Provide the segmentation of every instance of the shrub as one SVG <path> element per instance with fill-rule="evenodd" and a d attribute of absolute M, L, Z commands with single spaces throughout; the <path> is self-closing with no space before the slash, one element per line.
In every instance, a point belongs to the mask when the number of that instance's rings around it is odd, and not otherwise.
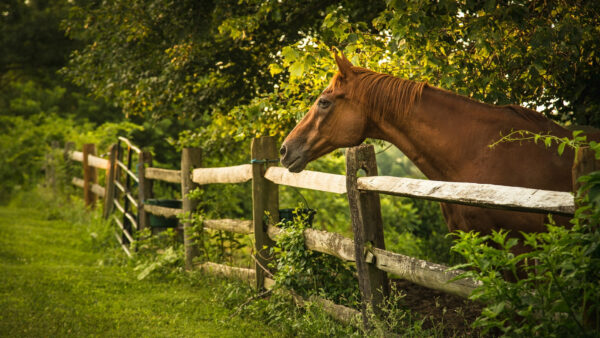
<path fill-rule="evenodd" d="M 600 249 L 600 232 L 596 226 L 600 208 L 592 208 L 589 204 L 578 210 L 571 229 L 551 224 L 547 225 L 548 231 L 543 233 L 523 233 L 523 243 L 531 248 L 531 252 L 515 255 L 509 250 L 518 243 L 518 238 L 509 238 L 506 231 L 498 231 L 486 236 L 480 236 L 476 233 L 458 233 L 459 239 L 452 249 L 464 257 L 467 262 L 454 268 L 470 268 L 462 276 L 474 278 L 482 282 L 482 286 L 474 291 L 470 299 L 487 304 L 479 318 L 475 321 L 474 326 L 482 329 L 484 333 L 496 330 L 507 336 L 597 336 L 600 325 Z M 514 282 L 503 279 L 503 271 L 517 277 L 518 270 L 521 278 Z"/>
<path fill-rule="evenodd" d="M 299 215 L 297 211 L 292 222 L 280 222 L 279 226 L 284 229 L 276 244 L 271 250 L 275 257 L 274 262 L 270 264 L 276 271 L 274 277 L 276 284 L 293 290 L 306 297 L 313 295 L 317 295 L 347 306 L 357 306 L 360 301 L 360 297 L 357 280 L 354 276 L 356 272 L 355 267 L 342 261 L 336 257 L 310 250 L 305 247 L 303 231 L 311 226 L 306 221 L 306 216 Z"/>

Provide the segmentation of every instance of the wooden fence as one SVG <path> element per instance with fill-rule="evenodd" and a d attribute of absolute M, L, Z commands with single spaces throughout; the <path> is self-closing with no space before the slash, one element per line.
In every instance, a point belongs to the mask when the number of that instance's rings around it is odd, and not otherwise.
<path fill-rule="evenodd" d="M 193 260 L 197 253 L 190 238 L 191 220 L 187 218 L 183 220 L 185 259 L 187 269 L 197 268 L 207 272 L 240 278 L 254 283 L 258 290 L 271 287 L 275 283 L 264 274 L 270 258 L 268 249 L 283 231 L 275 226 L 279 219 L 278 187 L 281 185 L 347 195 L 350 211 L 354 240 L 335 233 L 311 229 L 304 230 L 305 244 L 308 249 L 336 256 L 342 260 L 356 263 L 363 304 L 362 313 L 366 324 L 365 307 L 368 303 L 377 309 L 388 292 L 388 273 L 426 287 L 467 298 L 479 283 L 469 279 L 454 280 L 462 271 L 447 271 L 449 267 L 385 250 L 379 193 L 491 208 L 566 215 L 572 215 L 576 209 L 572 193 L 485 184 L 447 182 L 378 176 L 373 146 L 363 145 L 348 149 L 346 155 L 346 176 L 305 170 L 297 174 L 277 166 L 278 154 L 275 140 L 269 136 L 253 140 L 251 148 L 251 164 L 217 168 L 201 168 L 202 156 L 200 149 L 184 148 L 181 159 L 181 170 L 171 170 L 151 167 L 150 154 L 142 151 L 123 138 L 110 150 L 108 159 L 95 157 L 95 148 L 91 145 L 85 145 L 82 152 L 74 151 L 69 154 L 72 160 L 83 162 L 84 179 L 74 178 L 72 183 L 83 188 L 86 204 L 93 207 L 94 195 L 104 198 L 104 216 L 110 217 L 114 205 L 121 216 L 112 215 L 122 233 L 116 237 L 130 256 L 129 245 L 133 240 L 132 231 L 148 227 L 147 214 L 174 218 L 183 213 L 191 217 L 197 203 L 188 198 L 188 192 L 199 186 L 209 184 L 236 184 L 252 180 L 253 213 L 251 219 L 220 219 L 203 221 L 205 228 L 251 235 L 254 237 L 255 269 L 234 267 L 210 262 L 194 265 Z M 146 200 L 152 196 L 152 180 L 157 180 L 181 184 L 182 208 L 178 209 L 145 204 Z M 357 311 L 320 299 L 316 299 L 336 317 L 344 320 L 357 315 Z M 579 175 L 590 170 L 580 168 L 594 155 L 580 150 L 573 172 Z M 105 188 L 97 184 L 96 168 L 107 170 Z M 132 172 L 133 156 L 137 157 L 137 174 Z M 137 195 L 132 190 L 131 181 L 138 182 Z M 366 177 L 357 177 L 359 169 L 366 171 Z M 270 216 L 267 221 L 264 216 L 266 211 Z M 127 153 L 127 161 L 122 159 Z"/>

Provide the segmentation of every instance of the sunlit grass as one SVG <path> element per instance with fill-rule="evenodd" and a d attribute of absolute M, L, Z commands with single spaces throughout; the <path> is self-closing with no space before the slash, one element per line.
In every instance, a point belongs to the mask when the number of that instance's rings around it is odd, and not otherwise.
<path fill-rule="evenodd" d="M 275 331 L 257 320 L 237 317 L 229 318 L 233 310 L 224 306 L 218 296 L 222 281 L 196 276 L 194 283 L 184 278 L 167 280 L 155 279 L 138 281 L 132 267 L 119 261 L 118 257 L 111 262 L 106 253 L 119 254 L 110 244 L 103 248 L 94 245 L 93 236 L 99 236 L 96 230 L 82 224 L 73 224 L 59 218 L 49 210 L 41 208 L 13 207 L 0 207 L 0 335 L 40 337 L 45 336 L 268 336 L 278 335 Z"/>

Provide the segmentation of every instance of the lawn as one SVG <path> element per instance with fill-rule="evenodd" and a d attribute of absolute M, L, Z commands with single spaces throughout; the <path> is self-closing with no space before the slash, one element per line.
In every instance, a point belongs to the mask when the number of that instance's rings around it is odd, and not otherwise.
<path fill-rule="evenodd" d="M 166 279 L 152 278 L 138 281 L 132 265 L 125 262 L 125 258 L 114 249 L 103 247 L 94 241 L 96 234 L 88 226 L 67 221 L 57 213 L 38 207 L 13 207 L 0 207 L 0 336 L 22 337 L 73 336 L 135 336 L 230 337 L 277 336 L 279 332 L 254 319 L 231 315 L 236 308 L 226 307 L 220 296 L 222 281 L 201 277 L 193 283 L 183 279 Z"/>

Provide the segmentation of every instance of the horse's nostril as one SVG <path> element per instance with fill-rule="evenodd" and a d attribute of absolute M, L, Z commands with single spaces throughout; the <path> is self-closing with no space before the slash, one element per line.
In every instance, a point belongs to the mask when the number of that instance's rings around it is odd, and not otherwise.
<path fill-rule="evenodd" d="M 283 145 L 280 149 L 280 154 L 281 156 L 285 156 L 287 150 L 285 145 Z"/>

